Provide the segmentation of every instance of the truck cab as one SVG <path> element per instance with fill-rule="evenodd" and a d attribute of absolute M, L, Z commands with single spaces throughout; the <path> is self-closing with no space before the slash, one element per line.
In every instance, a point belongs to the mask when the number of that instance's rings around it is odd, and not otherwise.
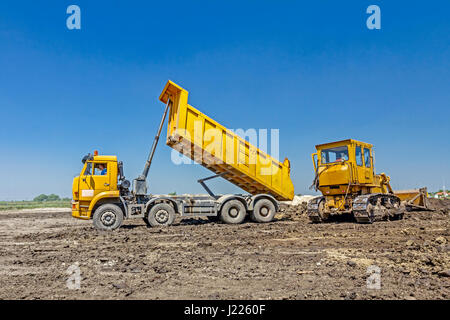
<path fill-rule="evenodd" d="M 83 167 L 79 175 L 73 179 L 72 192 L 73 199 L 72 204 L 72 216 L 81 219 L 90 219 L 93 213 L 98 206 L 105 203 L 115 203 L 120 204 L 120 191 L 118 185 L 119 174 L 117 156 L 99 155 L 96 151 L 93 155 L 87 155 L 82 159 Z"/>

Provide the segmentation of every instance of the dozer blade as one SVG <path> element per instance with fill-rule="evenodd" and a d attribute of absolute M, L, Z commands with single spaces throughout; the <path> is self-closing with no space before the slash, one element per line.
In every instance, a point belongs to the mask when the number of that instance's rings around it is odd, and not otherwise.
<path fill-rule="evenodd" d="M 402 202 L 405 206 L 408 211 L 413 210 L 429 210 L 427 199 L 428 195 L 426 186 L 424 188 L 408 190 L 398 190 L 393 192 Z"/>

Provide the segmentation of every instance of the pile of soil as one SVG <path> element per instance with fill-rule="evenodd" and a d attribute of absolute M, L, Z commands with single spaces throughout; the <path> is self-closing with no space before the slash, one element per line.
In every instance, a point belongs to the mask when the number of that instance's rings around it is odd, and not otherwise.
<path fill-rule="evenodd" d="M 428 198 L 427 200 L 427 204 L 430 209 L 441 212 L 441 213 L 445 214 L 450 212 L 450 199 L 442 199 Z"/>
<path fill-rule="evenodd" d="M 302 218 L 306 217 L 307 211 L 307 202 L 303 202 L 297 205 L 292 205 L 284 203 L 281 203 L 280 206 L 279 212 L 277 213 L 276 218 L 283 220 L 299 220 Z"/>

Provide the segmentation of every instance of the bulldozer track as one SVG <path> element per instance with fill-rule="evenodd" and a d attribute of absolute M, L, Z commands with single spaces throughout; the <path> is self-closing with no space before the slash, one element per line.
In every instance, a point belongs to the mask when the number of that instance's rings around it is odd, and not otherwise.
<path fill-rule="evenodd" d="M 401 219 L 403 215 L 400 206 L 400 199 L 396 196 L 392 194 L 380 194 L 369 194 L 357 196 L 354 200 L 352 206 L 353 216 L 358 223 L 371 223 L 378 221 L 392 219 Z"/>
<path fill-rule="evenodd" d="M 401 202 L 399 198 L 392 194 L 386 194 L 379 193 L 375 194 L 369 194 L 357 196 L 352 203 L 352 214 L 357 223 L 371 223 L 383 220 L 387 220 L 402 219 L 404 210 L 401 206 Z M 321 223 L 327 221 L 329 216 L 322 213 L 320 207 L 320 202 L 326 199 L 323 197 L 318 197 L 313 199 L 308 203 L 307 214 L 311 222 L 316 223 Z"/>
<path fill-rule="evenodd" d="M 307 207 L 307 214 L 311 222 L 315 223 L 319 223 L 324 222 L 325 219 L 321 215 L 319 207 L 320 202 L 325 200 L 325 197 L 321 196 L 314 198 L 309 201 Z"/>

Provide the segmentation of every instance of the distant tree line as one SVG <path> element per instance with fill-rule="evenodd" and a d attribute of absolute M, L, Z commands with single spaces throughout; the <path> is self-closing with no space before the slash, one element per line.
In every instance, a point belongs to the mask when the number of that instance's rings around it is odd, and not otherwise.
<path fill-rule="evenodd" d="M 71 199 L 69 198 L 60 198 L 58 195 L 54 194 L 44 195 L 46 194 L 40 194 L 33 199 L 33 201 L 39 202 L 54 201 L 68 201 Z"/>

